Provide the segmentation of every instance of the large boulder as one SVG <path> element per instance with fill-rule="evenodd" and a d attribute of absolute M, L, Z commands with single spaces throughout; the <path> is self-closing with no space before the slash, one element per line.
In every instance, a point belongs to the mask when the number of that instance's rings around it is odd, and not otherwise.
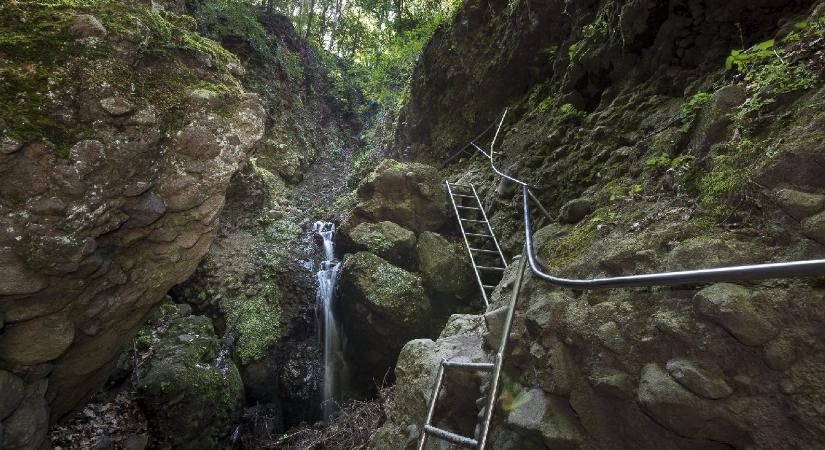
<path fill-rule="evenodd" d="M 347 257 L 343 262 L 340 281 L 342 322 L 358 367 L 367 376 L 381 377 L 394 366 L 398 352 L 408 340 L 418 337 L 426 337 L 432 334 L 431 315 L 432 311 L 430 301 L 426 294 L 419 277 L 393 265 L 370 252 L 359 252 Z"/>
<path fill-rule="evenodd" d="M 466 303 L 470 298 L 479 297 L 477 284 L 465 249 L 458 244 L 449 241 L 437 233 L 426 231 L 419 235 L 415 251 L 418 268 L 426 287 L 434 296 L 443 299 L 462 299 Z"/>
<path fill-rule="evenodd" d="M 154 448 L 192 449 L 219 448 L 240 417 L 243 403 L 243 385 L 237 368 L 229 356 L 229 349 L 222 348 L 214 331 L 212 323 L 206 316 L 192 316 L 171 317 L 161 328 L 148 359 L 139 367 L 137 388 L 141 406 L 148 419 Z"/>
<path fill-rule="evenodd" d="M 0 42 L 4 72 L 21 74 L 33 67 L 49 76 L 26 77 L 0 87 L 0 110 L 17 118 L 0 123 L 0 263 L 4 267 L 0 276 L 0 367 L 31 383 L 40 380 L 48 384 L 49 419 L 56 422 L 93 394 L 106 379 L 119 353 L 170 288 L 188 278 L 213 241 L 229 181 L 264 132 L 265 113 L 258 96 L 243 93 L 227 65 L 235 58 L 212 42 L 147 8 L 131 3 L 51 7 L 26 1 L 11 8 L 4 8 L 0 34 L 18 37 Z M 159 52 L 151 59 L 135 58 L 140 48 L 151 51 L 169 44 L 158 36 L 177 35 L 181 51 Z M 35 399 L 16 406 L 32 411 Z M 37 435 L 45 436 L 46 427 L 41 425 Z M 0 386 L 0 399 L 10 395 Z M 7 436 L 15 428 L 4 425 Z M 143 35 L 140 44 L 131 37 Z"/>
<path fill-rule="evenodd" d="M 470 362 L 490 362 L 489 357 L 484 353 L 482 335 L 484 328 L 482 316 L 452 315 L 443 334 L 436 340 L 418 339 L 408 342 L 401 350 L 395 370 L 396 378 L 394 394 L 386 404 L 387 418 L 382 427 L 373 434 L 369 448 L 377 450 L 392 449 L 414 449 L 425 419 L 437 372 L 442 360 Z M 439 412 L 433 423 L 437 426 L 471 435 L 476 421 L 474 402 L 480 395 L 480 374 L 454 368 L 445 374 L 445 385 L 438 400 Z M 428 449 L 440 449 L 438 439 L 430 439 Z"/>
<path fill-rule="evenodd" d="M 448 214 L 446 192 L 442 185 L 443 181 L 435 168 L 424 164 L 400 162 L 392 160 L 384 160 L 366 177 L 362 180 L 357 189 L 358 204 L 342 224 L 341 231 L 345 234 L 359 224 L 365 222 L 391 221 L 416 233 L 426 230 L 437 230 L 447 222 Z"/>
<path fill-rule="evenodd" d="M 417 241 L 414 233 L 392 222 L 384 221 L 376 223 L 366 222 L 358 225 L 349 232 L 349 238 L 355 251 L 368 251 L 375 254 L 397 266 L 409 268 L 413 259 L 413 251 Z"/>

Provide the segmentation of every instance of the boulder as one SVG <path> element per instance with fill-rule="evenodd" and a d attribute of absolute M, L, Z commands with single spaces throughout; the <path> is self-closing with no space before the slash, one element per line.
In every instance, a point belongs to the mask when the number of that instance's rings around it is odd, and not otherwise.
<path fill-rule="evenodd" d="M 708 439 L 727 443 L 737 447 L 744 446 L 751 440 L 741 425 L 736 423 L 726 409 L 710 400 L 702 399 L 686 389 L 669 375 L 663 367 L 655 362 L 643 366 L 637 400 L 640 406 L 659 424 L 682 436 L 700 439 Z"/>
<path fill-rule="evenodd" d="M 91 15 L 85 14 L 79 14 L 73 19 L 69 29 L 70 34 L 77 38 L 85 38 L 92 37 L 103 38 L 109 33 L 97 18 Z"/>
<path fill-rule="evenodd" d="M 25 387 L 25 394 L 20 404 L 12 414 L 2 422 L 3 433 L 0 437 L 0 448 L 7 450 L 25 450 L 40 449 L 46 440 L 46 433 L 49 422 L 49 414 L 48 403 L 44 397 L 48 384 L 47 380 L 40 380 Z"/>
<path fill-rule="evenodd" d="M 565 398 L 547 394 L 540 389 L 532 389 L 518 394 L 522 398 L 515 402 L 517 406 L 507 415 L 506 424 L 510 427 L 518 431 L 521 436 L 530 436 L 541 439 L 547 448 L 560 449 L 578 449 L 583 442 L 583 430 L 575 413 Z"/>
<path fill-rule="evenodd" d="M 418 242 L 415 249 L 417 265 L 425 285 L 432 294 L 440 298 L 457 298 L 466 300 L 478 296 L 478 289 L 471 265 L 465 251 L 460 245 L 449 241 L 440 235 L 433 232 L 425 231 L 419 235 Z"/>
<path fill-rule="evenodd" d="M 102 108 L 109 114 L 116 117 L 124 115 L 132 111 L 134 107 L 129 101 L 121 97 L 108 97 L 103 99 L 99 102 Z"/>
<path fill-rule="evenodd" d="M 391 221 L 416 233 L 428 230 L 436 230 L 443 226 L 449 218 L 445 191 L 442 185 L 442 180 L 435 168 L 424 164 L 400 162 L 392 160 L 383 160 L 373 172 L 362 180 L 356 191 L 358 202 L 354 209 L 342 224 L 342 232 L 346 233 L 360 223 L 369 222 Z"/>
<path fill-rule="evenodd" d="M 3 394 L 0 398 L 0 422 L 7 417 L 15 410 L 23 399 L 25 394 L 25 385 L 23 380 L 4 370 L 0 370 L 0 390 Z"/>
<path fill-rule="evenodd" d="M 802 221 L 802 227 L 804 234 L 820 243 L 825 244 L 825 211 L 812 216 Z"/>
<path fill-rule="evenodd" d="M 593 208 L 593 204 L 592 200 L 585 198 L 578 198 L 565 203 L 560 209 L 558 219 L 561 224 L 574 224 L 579 222 L 586 216 L 592 212 Z"/>
<path fill-rule="evenodd" d="M 54 359 L 61 355 L 72 344 L 75 334 L 75 326 L 69 321 L 66 313 L 60 312 L 28 321 L 6 325 L 0 341 L 0 360 L 13 364 L 26 365 L 33 365 L 43 363 Z"/>
<path fill-rule="evenodd" d="M 805 192 L 785 188 L 775 190 L 773 194 L 778 205 L 785 211 L 797 220 L 802 220 L 825 209 L 825 195 Z"/>
<path fill-rule="evenodd" d="M 392 222 L 384 221 L 376 223 L 367 222 L 360 224 L 349 232 L 349 237 L 353 244 L 353 248 L 357 251 L 368 251 L 400 267 L 410 267 L 412 260 L 413 250 L 416 244 L 416 237 L 414 233 Z"/>
<path fill-rule="evenodd" d="M 408 342 L 400 352 L 395 370 L 396 380 L 394 393 L 385 406 L 388 418 L 373 435 L 369 447 L 374 450 L 396 449 L 410 450 L 414 449 L 425 418 L 435 379 L 441 361 L 445 359 L 468 362 L 489 362 L 489 358 L 482 349 L 481 333 L 483 329 L 480 318 L 456 315 L 452 317 L 447 327 L 451 330 L 448 336 L 443 336 L 436 340 L 418 339 Z M 476 419 L 473 401 L 480 396 L 479 391 L 480 381 L 479 374 L 464 370 L 451 370 L 445 376 L 445 385 L 438 401 L 439 411 L 434 421 L 436 426 L 452 430 L 472 430 Z M 440 448 L 433 438 L 428 449 Z"/>
<path fill-rule="evenodd" d="M 728 384 L 718 368 L 714 370 L 707 368 L 695 361 L 684 359 L 674 359 L 667 362 L 666 367 L 668 373 L 672 377 L 680 384 L 695 394 L 708 399 L 720 399 L 728 397 L 733 393 L 733 389 Z"/>
<path fill-rule="evenodd" d="M 776 328 L 756 311 L 750 301 L 750 292 L 744 287 L 729 283 L 718 283 L 700 290 L 694 297 L 694 304 L 697 313 L 709 319 L 724 328 L 737 339 L 746 345 L 755 346 L 763 344 L 774 338 L 777 333 Z"/>
<path fill-rule="evenodd" d="M 394 366 L 398 352 L 406 342 L 413 338 L 430 336 L 434 332 L 431 322 L 432 308 L 419 277 L 393 265 L 370 252 L 359 252 L 347 257 L 342 264 L 340 282 L 342 321 L 352 354 L 367 377 L 372 376 L 381 377 Z"/>
<path fill-rule="evenodd" d="M 243 401 L 243 387 L 237 367 L 221 347 L 210 320 L 203 316 L 173 317 L 161 328 L 149 357 L 139 368 L 137 389 L 140 405 L 148 418 L 153 447 L 191 449 L 218 448 L 240 418 Z"/>

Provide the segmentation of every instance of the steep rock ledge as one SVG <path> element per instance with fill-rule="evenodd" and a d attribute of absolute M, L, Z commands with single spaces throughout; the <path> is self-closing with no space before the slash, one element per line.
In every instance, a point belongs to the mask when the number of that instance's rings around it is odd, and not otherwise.
<path fill-rule="evenodd" d="M 40 448 L 47 420 L 56 421 L 93 393 L 106 378 L 115 358 L 168 290 L 189 277 L 211 244 L 229 181 L 264 132 L 264 111 L 258 96 L 243 94 L 231 71 L 238 67 L 234 57 L 215 44 L 185 29 L 181 17 L 116 2 L 103 2 L 94 7 L 44 6 L 25 3 L 3 4 L 0 45 L 4 123 L 0 124 L 2 151 L 0 158 L 0 259 L 4 268 L 0 282 L 0 373 L 14 381 L 2 385 L 4 400 L 9 386 L 26 385 L 26 398 L 3 409 L 4 448 Z"/>

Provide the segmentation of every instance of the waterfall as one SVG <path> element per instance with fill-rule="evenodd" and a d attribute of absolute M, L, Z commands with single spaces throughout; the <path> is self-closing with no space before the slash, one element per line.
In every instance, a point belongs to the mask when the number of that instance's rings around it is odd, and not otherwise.
<path fill-rule="evenodd" d="M 335 231 L 335 224 L 328 222 L 317 221 L 312 228 L 322 239 L 323 244 L 324 256 L 317 273 L 318 285 L 317 298 L 319 315 L 323 325 L 322 332 L 324 360 L 324 373 L 322 399 L 322 406 L 324 420 L 336 411 L 336 402 L 340 394 L 340 383 L 345 369 L 343 357 L 343 347 L 342 338 L 334 315 L 333 306 L 334 290 L 337 279 L 340 262 L 335 258 L 333 238 Z"/>

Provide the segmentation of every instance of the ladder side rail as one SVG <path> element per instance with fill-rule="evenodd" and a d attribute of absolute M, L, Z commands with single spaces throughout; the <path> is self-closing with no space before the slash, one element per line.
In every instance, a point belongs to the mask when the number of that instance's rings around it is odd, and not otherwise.
<path fill-rule="evenodd" d="M 471 248 L 457 207 L 449 181 L 445 181 L 449 197 L 458 222 L 464 243 L 469 256 L 478 285 L 480 289 L 485 306 L 485 308 L 489 306 L 489 301 L 480 275 L 476 266 L 475 259 L 471 250 L 469 249 Z"/>
<path fill-rule="evenodd" d="M 418 450 L 423 450 L 427 440 L 427 434 L 425 430 L 426 425 L 431 425 L 436 406 L 437 399 L 441 390 L 445 368 L 443 364 L 446 360 L 442 360 L 439 366 L 431 399 L 429 403 L 427 416 L 424 425 L 421 430 L 421 435 L 418 446 Z"/>
<path fill-rule="evenodd" d="M 488 396 L 486 408 L 481 428 L 481 434 L 478 440 L 478 450 L 484 450 L 486 445 L 496 399 L 498 392 L 498 388 L 503 362 L 504 353 L 506 349 L 517 303 L 527 263 L 525 255 L 522 255 L 519 260 L 519 265 L 516 274 L 516 279 L 511 296 L 507 314 L 503 328 L 501 340 L 498 351 L 495 357 L 495 366 L 491 380 L 490 390 Z"/>
<path fill-rule="evenodd" d="M 471 185 L 472 190 L 478 204 L 484 221 L 487 227 L 488 231 L 492 237 L 495 246 L 501 259 L 503 266 L 506 267 L 508 263 L 501 249 L 497 239 L 482 205 L 479 198 L 474 186 Z"/>

